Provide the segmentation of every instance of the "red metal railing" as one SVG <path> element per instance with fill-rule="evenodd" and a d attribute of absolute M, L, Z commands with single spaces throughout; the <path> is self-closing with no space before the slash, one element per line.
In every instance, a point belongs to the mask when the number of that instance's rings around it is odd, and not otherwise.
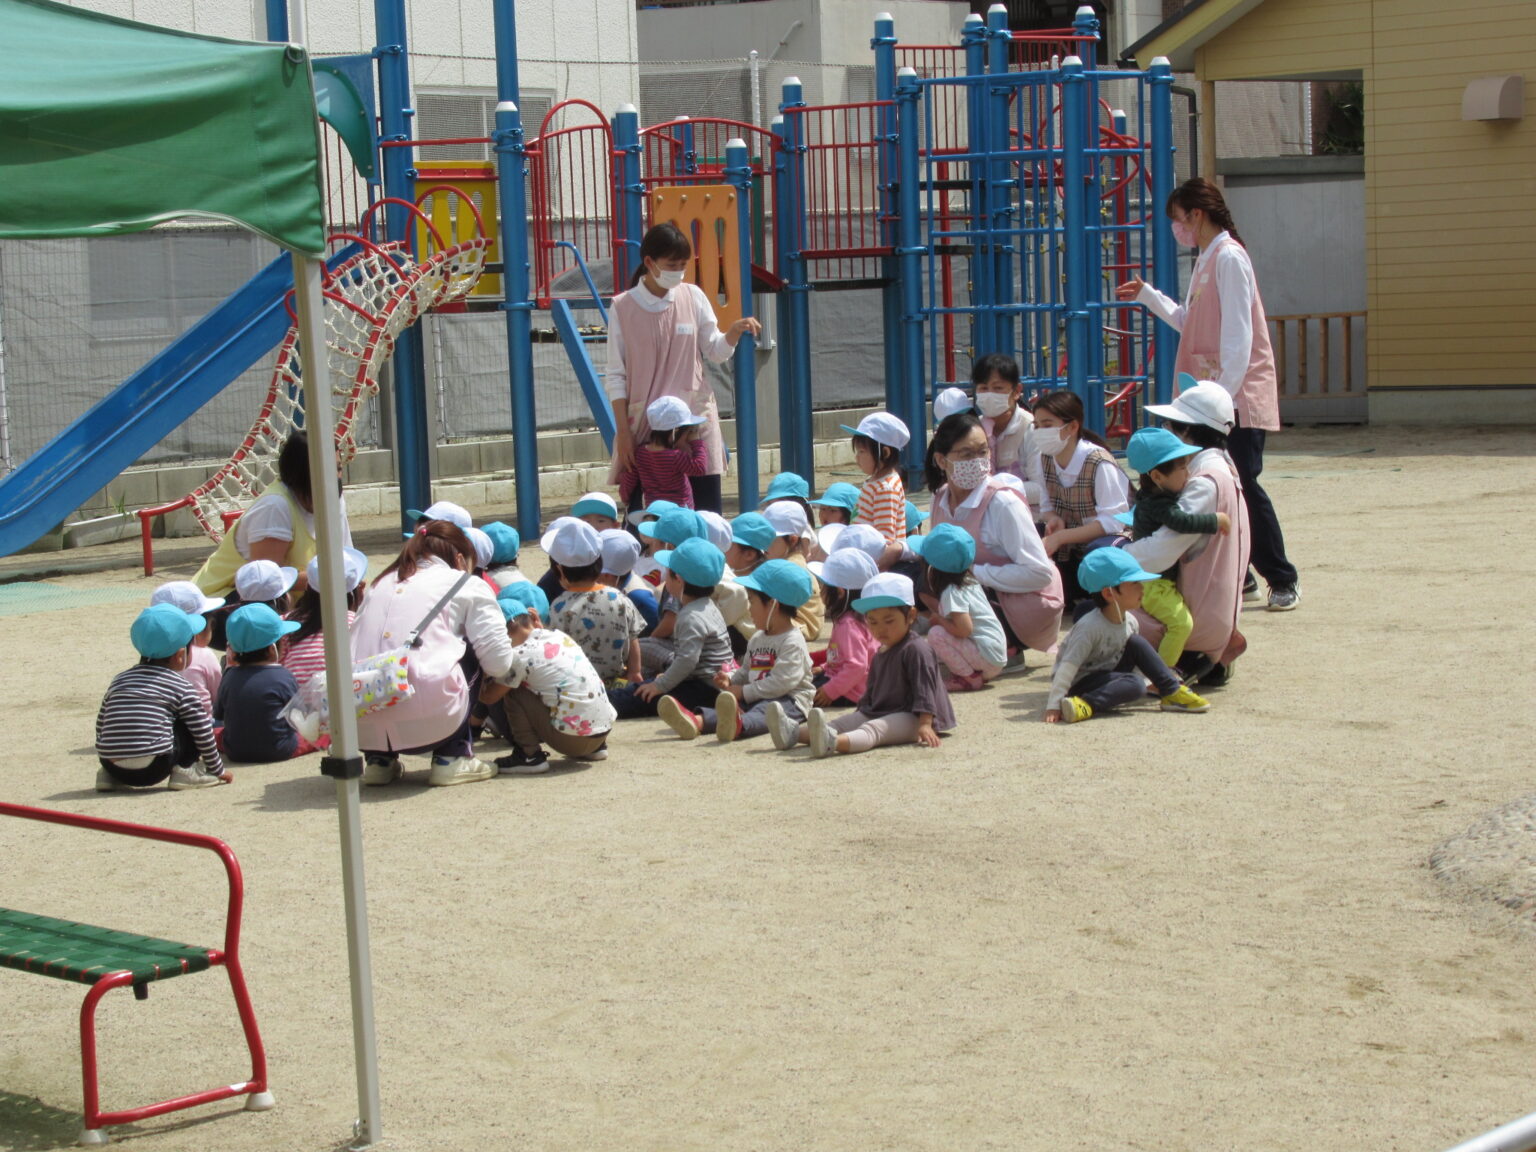
<path fill-rule="evenodd" d="M 890 115 L 893 103 L 878 101 L 785 109 L 784 116 L 799 118 L 798 135 L 806 147 L 803 155 L 805 208 L 802 220 L 801 250 L 808 263 L 812 281 L 869 279 L 881 275 L 880 259 L 893 251 L 882 210 L 879 165 L 882 120 Z"/>
<path fill-rule="evenodd" d="M 562 242 L 574 245 L 591 269 L 605 263 L 609 268 L 618 246 L 617 217 L 613 202 L 613 138 L 610 123 L 602 111 L 588 101 L 572 99 L 556 104 L 543 119 L 538 137 L 529 146 L 531 219 L 534 233 L 535 297 L 544 308 L 555 298 L 585 299 L 591 295 L 573 262 L 560 256 Z M 555 128 L 568 110 L 580 110 L 590 115 L 595 122 Z M 611 270 L 607 282 L 597 273 L 599 290 L 611 288 Z"/>

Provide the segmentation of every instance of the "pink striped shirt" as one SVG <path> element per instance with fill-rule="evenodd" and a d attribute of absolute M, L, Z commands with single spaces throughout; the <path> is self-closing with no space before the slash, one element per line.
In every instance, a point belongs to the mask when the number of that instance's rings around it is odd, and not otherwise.
<path fill-rule="evenodd" d="M 667 449 L 654 449 L 647 445 L 638 446 L 634 453 L 635 464 L 619 476 L 620 495 L 625 504 L 631 504 L 636 491 L 642 491 L 647 502 L 664 499 L 688 508 L 694 508 L 692 489 L 688 477 L 705 475 L 709 471 L 705 440 L 693 439 L 685 446 Z"/>
<path fill-rule="evenodd" d="M 300 689 L 316 674 L 325 671 L 324 634 L 321 630 L 294 644 L 288 645 L 281 658 L 281 664 L 290 671 Z M 355 618 L 355 612 L 348 611 L 349 628 Z"/>

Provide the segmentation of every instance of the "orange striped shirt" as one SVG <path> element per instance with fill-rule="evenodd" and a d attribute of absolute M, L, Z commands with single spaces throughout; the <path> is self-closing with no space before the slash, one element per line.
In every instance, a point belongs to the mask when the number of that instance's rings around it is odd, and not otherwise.
<path fill-rule="evenodd" d="M 855 516 L 855 521 L 867 524 L 881 532 L 888 543 L 903 543 L 906 537 L 906 492 L 899 473 L 894 470 L 880 477 L 872 477 L 866 480 L 861 489 Z"/>

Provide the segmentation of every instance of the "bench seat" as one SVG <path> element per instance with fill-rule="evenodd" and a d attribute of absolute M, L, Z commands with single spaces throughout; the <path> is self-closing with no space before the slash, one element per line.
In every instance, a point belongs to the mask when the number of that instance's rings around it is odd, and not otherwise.
<path fill-rule="evenodd" d="M 205 970 L 211 966 L 210 949 L 4 908 L 0 908 L 0 967 L 17 969 L 90 985 L 111 973 L 125 971 L 132 973 L 135 985 Z"/>

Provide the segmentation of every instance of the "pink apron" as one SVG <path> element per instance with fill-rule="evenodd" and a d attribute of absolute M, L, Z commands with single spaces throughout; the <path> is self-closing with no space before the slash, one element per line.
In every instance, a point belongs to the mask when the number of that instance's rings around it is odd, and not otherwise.
<path fill-rule="evenodd" d="M 1175 364 L 1175 372 L 1187 372 L 1197 380 L 1218 380 L 1220 376 L 1221 304 L 1215 282 L 1215 251 L 1220 245 L 1237 242 L 1225 233 L 1215 240 L 1189 290 Z M 1249 363 L 1234 401 L 1239 421 L 1243 427 L 1276 431 L 1280 428 L 1275 365 L 1263 304 L 1255 282 L 1251 306 L 1252 342 Z"/>

